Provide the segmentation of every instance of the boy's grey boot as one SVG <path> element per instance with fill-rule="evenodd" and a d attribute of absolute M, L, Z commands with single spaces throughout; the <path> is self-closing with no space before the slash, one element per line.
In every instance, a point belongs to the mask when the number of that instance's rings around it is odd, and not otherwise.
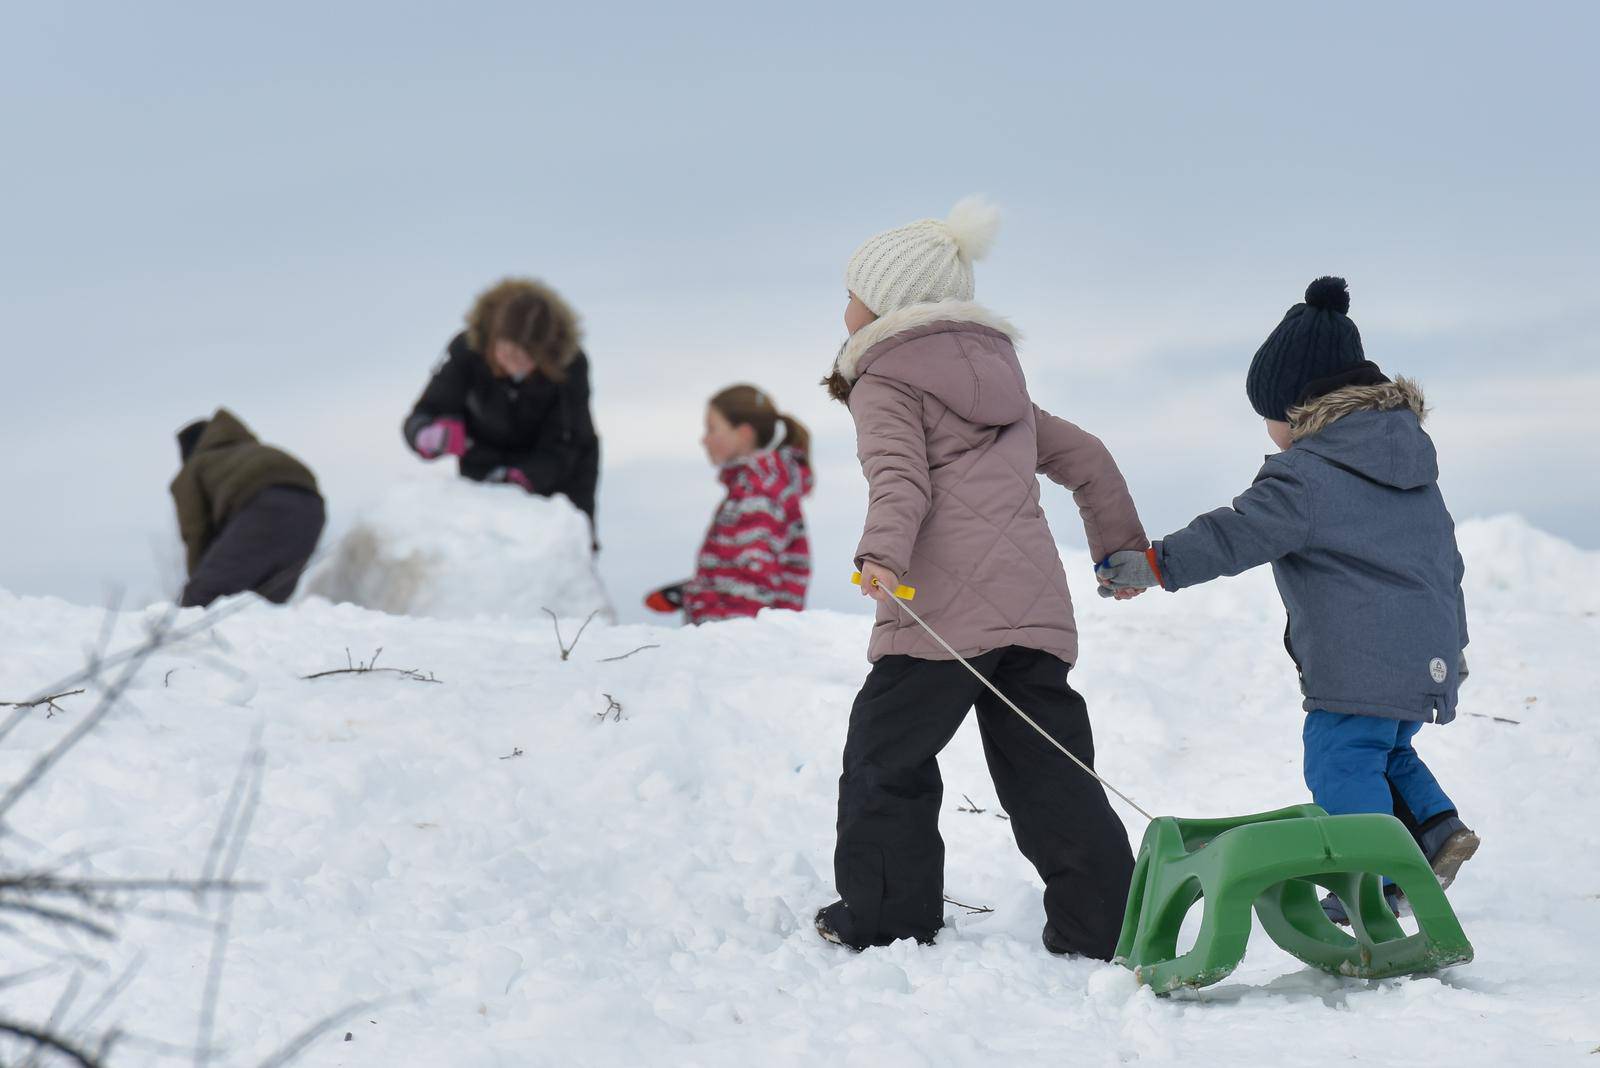
<path fill-rule="evenodd" d="M 1481 840 L 1458 816 L 1452 815 L 1421 832 L 1417 841 L 1443 889 L 1450 886 L 1462 865 L 1476 853 Z"/>

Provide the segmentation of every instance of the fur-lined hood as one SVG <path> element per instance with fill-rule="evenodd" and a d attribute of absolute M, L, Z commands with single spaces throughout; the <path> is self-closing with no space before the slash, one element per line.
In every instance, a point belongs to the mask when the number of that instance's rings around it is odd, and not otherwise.
<path fill-rule="evenodd" d="M 497 335 L 516 342 L 532 357 L 542 370 L 558 380 L 573 364 L 581 351 L 582 337 L 579 319 L 569 304 L 553 289 L 539 280 L 528 278 L 507 278 L 479 294 L 466 317 L 466 339 L 471 348 L 487 358 L 490 340 Z"/>
<path fill-rule="evenodd" d="M 951 300 L 910 305 L 887 314 L 868 324 L 848 339 L 836 359 L 834 369 L 847 383 L 854 384 L 870 361 L 888 349 L 879 347 L 900 335 L 915 331 L 933 333 L 929 328 L 939 324 L 951 324 L 952 329 L 973 325 L 998 332 L 1015 343 L 1021 336 L 1019 331 L 1006 320 L 976 302 Z"/>
<path fill-rule="evenodd" d="M 1427 409 L 1421 387 L 1413 380 L 1400 376 L 1393 381 L 1367 386 L 1346 386 L 1288 410 L 1291 439 L 1297 441 L 1321 432 L 1334 422 L 1355 412 L 1409 409 L 1417 416 L 1419 424 L 1426 420 Z"/>
<path fill-rule="evenodd" d="M 1420 424 L 1426 412 L 1422 390 L 1412 381 L 1400 377 L 1393 382 L 1343 387 L 1289 411 L 1292 440 L 1290 455 L 1307 452 L 1373 482 L 1404 490 L 1418 489 L 1438 480 L 1437 456 L 1433 443 Z"/>

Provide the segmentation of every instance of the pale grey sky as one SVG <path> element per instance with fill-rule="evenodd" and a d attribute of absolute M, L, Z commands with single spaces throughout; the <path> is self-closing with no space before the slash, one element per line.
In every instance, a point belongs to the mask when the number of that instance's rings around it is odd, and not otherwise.
<path fill-rule="evenodd" d="M 1101 435 L 1117 454 L 1154 537 L 1242 490 L 1268 446 L 1241 387 L 1250 354 L 1315 275 L 1345 274 L 1370 358 L 1426 385 L 1447 498 L 1458 518 L 1512 511 L 1583 546 L 1600 547 L 1590 398 L 1600 392 L 1600 151 L 1592 134 L 1600 8 L 1590 4 L 1100 5 L 766 5 L 284 4 L 249 12 L 194 4 L 13 5 L 0 18 L 0 335 L 7 405 L 0 588 L 96 601 L 112 583 L 151 595 L 177 557 L 166 483 L 177 466 L 171 431 L 222 403 L 317 469 L 337 525 L 413 465 L 397 427 L 475 291 L 506 273 L 544 276 L 584 313 L 606 454 L 601 511 L 604 571 L 621 605 L 686 572 L 718 491 L 695 443 L 704 398 L 730 381 L 755 380 L 814 427 L 821 480 L 810 509 L 818 558 L 813 604 L 852 605 L 846 576 L 864 501 L 847 416 L 814 386 L 841 340 L 842 264 L 860 239 L 983 192 L 1006 212 L 998 244 L 978 270 L 978 298 L 1017 323 L 1036 400 Z M 1046 503 L 1062 542 L 1082 541 L 1069 497 L 1048 489 Z"/>

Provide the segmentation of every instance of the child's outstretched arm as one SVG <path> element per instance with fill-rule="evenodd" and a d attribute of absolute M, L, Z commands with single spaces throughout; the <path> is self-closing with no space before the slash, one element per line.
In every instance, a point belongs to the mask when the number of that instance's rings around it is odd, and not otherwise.
<path fill-rule="evenodd" d="M 1149 542 L 1124 479 L 1109 451 L 1099 439 L 1078 427 L 1035 406 L 1038 449 L 1037 471 L 1072 492 L 1079 509 L 1092 557 L 1098 562 L 1114 551 L 1147 548 Z"/>
<path fill-rule="evenodd" d="M 906 575 L 915 538 L 931 506 L 931 478 L 928 467 L 921 395 L 887 378 L 867 374 L 853 386 L 848 404 L 857 429 L 857 453 L 869 485 L 869 501 L 863 534 L 855 554 L 856 566 L 871 562 L 887 569 L 898 580 Z"/>
<path fill-rule="evenodd" d="M 1234 575 L 1302 549 L 1310 540 L 1314 517 L 1310 490 L 1292 464 L 1279 457 L 1269 457 L 1250 488 L 1232 501 L 1232 505 L 1199 516 L 1186 527 L 1155 543 L 1153 550 L 1160 585 L 1171 592 L 1225 575 Z"/>

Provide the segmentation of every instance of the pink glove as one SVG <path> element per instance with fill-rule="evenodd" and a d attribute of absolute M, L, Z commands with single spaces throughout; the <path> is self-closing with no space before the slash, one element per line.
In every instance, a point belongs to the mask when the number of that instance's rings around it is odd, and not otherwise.
<path fill-rule="evenodd" d="M 423 457 L 431 460 L 445 454 L 461 457 L 470 446 L 462 420 L 443 418 L 436 420 L 417 432 L 414 441 L 415 448 Z"/>
<path fill-rule="evenodd" d="M 508 469 L 506 475 L 506 481 L 515 484 L 530 493 L 534 492 L 533 486 L 527 475 L 519 469 L 513 467 Z"/>

